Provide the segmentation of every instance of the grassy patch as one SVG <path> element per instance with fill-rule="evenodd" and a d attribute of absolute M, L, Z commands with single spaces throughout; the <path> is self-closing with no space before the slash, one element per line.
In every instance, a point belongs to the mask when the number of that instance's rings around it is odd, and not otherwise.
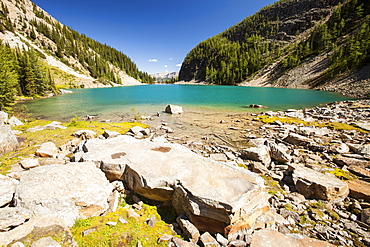
<path fill-rule="evenodd" d="M 101 247 L 110 246 L 136 246 L 139 239 L 143 246 L 167 246 L 166 241 L 157 245 L 157 240 L 164 234 L 172 235 L 172 231 L 167 223 L 163 221 L 158 213 L 156 206 L 151 206 L 144 203 L 141 210 L 136 210 L 137 213 L 142 216 L 137 219 L 130 217 L 128 219 L 127 210 L 131 206 L 121 207 L 115 212 L 110 213 L 105 216 L 97 217 L 93 217 L 86 219 L 77 220 L 71 230 L 74 237 L 80 247 L 101 246 Z M 152 229 L 144 222 L 153 216 L 155 216 L 157 220 L 155 225 Z M 95 231 L 85 236 L 83 236 L 82 232 L 95 227 L 96 231 Z M 105 224 L 110 221 L 118 222 L 116 226 L 109 226 Z M 123 224 L 117 220 L 122 217 L 129 223 Z"/>
<path fill-rule="evenodd" d="M 116 131 L 122 134 L 124 134 L 131 128 L 138 125 L 144 128 L 149 126 L 139 123 L 124 122 L 120 123 L 102 123 L 95 121 L 80 121 L 76 118 L 67 123 L 62 123 L 68 129 L 43 130 L 35 132 L 26 132 L 27 129 L 39 126 L 43 126 L 52 122 L 48 120 L 36 120 L 30 121 L 22 126 L 18 126 L 13 129 L 21 131 L 24 133 L 17 135 L 24 140 L 19 145 L 16 151 L 14 151 L 0 157 L 0 174 L 6 174 L 10 169 L 12 165 L 17 163 L 22 159 L 32 157 L 41 144 L 47 142 L 52 142 L 56 144 L 56 146 L 60 146 L 75 138 L 71 135 L 78 130 L 93 130 L 99 135 L 103 133 L 106 130 Z"/>
<path fill-rule="evenodd" d="M 325 173 L 330 173 L 334 175 L 340 179 L 343 180 L 350 180 L 357 179 L 357 176 L 348 171 L 343 170 L 339 168 L 335 168 L 334 170 L 328 171 Z"/>
<path fill-rule="evenodd" d="M 325 127 L 336 130 L 353 130 L 364 133 L 368 133 L 369 132 L 353 125 L 347 124 L 348 123 L 327 122 L 326 123 L 310 122 L 304 121 L 298 118 L 288 117 L 283 117 L 275 116 L 271 117 L 266 115 L 261 115 L 256 118 L 257 121 L 260 121 L 266 124 L 271 124 L 275 122 L 275 121 L 279 121 L 282 123 L 289 124 L 293 124 L 297 125 L 302 124 L 306 126 L 313 126 L 322 128 Z"/>
<path fill-rule="evenodd" d="M 279 182 L 274 180 L 270 177 L 268 177 L 263 175 L 261 176 L 264 180 L 264 183 L 268 190 L 268 193 L 272 195 L 274 195 L 278 193 L 285 194 L 285 191 L 280 187 Z"/>

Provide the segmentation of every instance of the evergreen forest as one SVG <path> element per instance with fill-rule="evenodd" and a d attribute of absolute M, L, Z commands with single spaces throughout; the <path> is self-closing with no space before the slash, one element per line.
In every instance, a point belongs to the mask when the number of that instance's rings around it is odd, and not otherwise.
<path fill-rule="evenodd" d="M 274 63 L 279 63 L 281 70 L 285 71 L 299 65 L 306 59 L 323 53 L 330 54 L 329 68 L 323 77 L 330 78 L 352 69 L 358 68 L 370 62 L 370 6 L 366 0 L 346 0 L 328 1 L 322 0 L 315 2 L 316 6 L 310 6 L 308 1 L 300 1 L 282 0 L 264 8 L 255 14 L 246 18 L 241 22 L 219 34 L 201 43 L 188 53 L 184 61 L 179 75 L 180 79 L 187 81 L 192 80 L 205 81 L 212 84 L 223 84 L 234 85 L 246 80 L 265 67 Z M 293 21 L 289 19 L 284 20 L 285 16 L 303 15 L 299 10 L 303 11 L 305 6 L 312 12 L 313 7 L 323 9 L 308 17 L 302 16 L 310 21 L 300 20 L 289 26 Z M 325 12 L 325 8 L 329 9 L 334 3 L 334 11 L 331 15 Z M 299 3 L 309 5 L 300 7 Z M 291 3 L 291 8 L 287 5 Z"/>

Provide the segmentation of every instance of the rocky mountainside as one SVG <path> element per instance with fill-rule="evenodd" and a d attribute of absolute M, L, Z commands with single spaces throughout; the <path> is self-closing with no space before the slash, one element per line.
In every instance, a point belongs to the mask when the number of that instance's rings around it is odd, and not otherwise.
<path fill-rule="evenodd" d="M 219 34 L 201 43 L 188 53 L 180 70 L 179 79 L 185 81 L 206 81 L 207 83 L 237 85 L 286 87 L 295 88 L 313 88 L 339 92 L 349 96 L 368 97 L 370 93 L 370 77 L 368 71 L 370 44 L 369 26 L 370 22 L 370 8 L 365 0 L 281 0 L 272 5 L 265 7 L 255 14 L 246 18 L 241 22 Z"/>
<path fill-rule="evenodd" d="M 165 71 L 167 72 L 162 72 L 154 74 L 151 74 L 151 76 L 157 79 L 159 78 L 162 79 L 170 79 L 178 77 L 178 72 L 171 72 Z"/>
<path fill-rule="evenodd" d="M 12 48 L 22 51 L 34 50 L 41 59 L 48 64 L 53 77 L 57 84 L 62 84 L 73 87 L 90 87 L 109 86 L 117 84 L 131 85 L 143 82 L 150 82 L 153 80 L 149 75 L 138 70 L 135 64 L 127 56 L 116 50 L 106 45 L 101 44 L 81 34 L 62 24 L 31 1 L 27 0 L 1 0 L 0 13 L 0 40 Z"/>

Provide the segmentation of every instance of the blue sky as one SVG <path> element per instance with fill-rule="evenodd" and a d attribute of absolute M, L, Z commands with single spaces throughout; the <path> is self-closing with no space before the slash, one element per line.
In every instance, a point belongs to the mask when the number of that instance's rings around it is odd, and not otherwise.
<path fill-rule="evenodd" d="M 215 35 L 236 24 L 248 16 L 253 14 L 266 5 L 272 4 L 275 0 L 103 0 L 32 0 L 39 6 L 49 13 L 63 24 L 100 42 L 104 43 L 121 51 L 127 55 L 136 63 L 140 70 L 150 73 L 178 71 L 183 60 L 188 52 L 200 42 Z"/>

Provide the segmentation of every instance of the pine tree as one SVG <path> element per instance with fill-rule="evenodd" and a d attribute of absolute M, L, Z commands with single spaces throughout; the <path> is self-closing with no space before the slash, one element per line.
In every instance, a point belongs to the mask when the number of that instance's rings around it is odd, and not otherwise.
<path fill-rule="evenodd" d="M 11 49 L 0 42 L 0 111 L 10 111 L 11 106 L 12 106 L 15 99 L 15 96 L 17 92 L 18 80 L 17 65 L 15 57 Z"/>

